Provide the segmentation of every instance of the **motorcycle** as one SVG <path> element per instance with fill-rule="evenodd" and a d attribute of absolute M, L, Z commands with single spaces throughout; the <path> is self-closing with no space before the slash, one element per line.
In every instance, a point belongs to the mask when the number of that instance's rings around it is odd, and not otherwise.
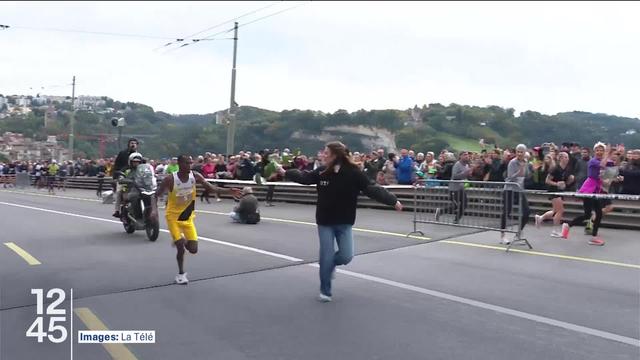
<path fill-rule="evenodd" d="M 126 185 L 128 190 L 122 194 L 126 199 L 121 206 L 120 211 L 121 216 L 120 219 L 124 227 L 125 231 L 129 234 L 133 233 L 137 230 L 145 230 L 147 236 L 150 241 L 156 241 L 159 235 L 159 222 L 157 218 L 151 218 L 152 208 L 152 201 L 155 201 L 155 181 L 152 187 L 140 188 L 133 179 L 125 178 L 119 178 L 118 183 L 122 185 Z"/>

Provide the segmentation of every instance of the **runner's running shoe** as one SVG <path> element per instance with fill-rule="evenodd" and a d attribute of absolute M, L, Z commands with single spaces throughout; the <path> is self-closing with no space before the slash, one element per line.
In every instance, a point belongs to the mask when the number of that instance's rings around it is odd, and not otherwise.
<path fill-rule="evenodd" d="M 187 273 L 183 273 L 185 274 L 177 274 L 175 280 L 176 284 L 184 285 L 188 284 Z"/>
<path fill-rule="evenodd" d="M 565 223 L 562 224 L 562 229 L 561 236 L 562 238 L 567 239 L 569 238 L 569 224 Z"/>
<path fill-rule="evenodd" d="M 605 243 L 601 238 L 597 237 L 593 237 L 588 243 L 590 245 L 599 246 L 603 246 Z"/>
<path fill-rule="evenodd" d="M 585 228 L 585 234 L 587 235 L 591 235 L 593 231 L 593 224 L 592 220 L 588 220 L 587 224 Z"/>
<path fill-rule="evenodd" d="M 536 228 L 539 228 L 542 222 L 542 216 L 536 214 L 535 217 L 535 224 Z"/>

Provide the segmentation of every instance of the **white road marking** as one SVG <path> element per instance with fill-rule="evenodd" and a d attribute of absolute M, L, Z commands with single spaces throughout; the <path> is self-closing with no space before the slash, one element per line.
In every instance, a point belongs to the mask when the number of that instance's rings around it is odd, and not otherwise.
<path fill-rule="evenodd" d="M 301 262 L 304 260 L 297 258 L 282 254 L 275 253 L 264 250 L 251 247 L 209 238 L 199 236 L 199 240 L 210 242 L 225 246 L 232 247 L 244 250 L 275 257 L 294 262 Z M 117 220 L 108 219 L 84 215 L 60 211 L 23 205 L 5 202 L 0 202 L 0 204 L 10 206 L 27 209 L 51 213 L 61 215 L 99 221 L 120 224 L 122 223 Z M 165 229 L 160 229 L 160 232 L 169 233 L 169 231 Z"/>
<path fill-rule="evenodd" d="M 640 339 L 636 339 L 579 325 L 499 306 L 420 287 L 361 273 L 339 269 L 337 269 L 337 272 L 356 278 L 410 291 L 475 307 L 500 313 L 535 322 L 557 327 L 576 332 L 601 338 L 626 344 L 640 348 Z M 294 262 L 299 262 L 304 260 L 286 255 L 208 238 L 198 237 L 203 240 L 266 255 Z M 115 223 L 121 223 L 118 221 L 112 220 L 65 212 L 22 205 L 4 202 L 0 202 L 0 204 L 10 206 L 87 219 Z M 316 263 L 306 265 L 318 268 L 320 266 Z M 162 229 L 163 233 L 169 230 Z"/>
<path fill-rule="evenodd" d="M 337 272 L 343 274 L 356 278 L 369 281 L 394 287 L 430 296 L 455 302 L 520 318 L 577 332 L 631 345 L 636 347 L 640 347 L 640 339 L 632 338 L 575 324 L 562 321 L 529 313 L 462 297 L 416 286 L 361 273 L 338 269 Z M 307 265 L 319 268 L 317 263 Z"/>

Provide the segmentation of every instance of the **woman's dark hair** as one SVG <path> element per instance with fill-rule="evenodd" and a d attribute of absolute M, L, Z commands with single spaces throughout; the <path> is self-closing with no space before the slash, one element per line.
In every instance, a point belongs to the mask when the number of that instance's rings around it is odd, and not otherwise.
<path fill-rule="evenodd" d="M 335 142 L 330 142 L 325 145 L 329 150 L 335 157 L 335 161 L 331 164 L 327 164 L 326 169 L 322 173 L 323 175 L 329 171 L 331 171 L 335 165 L 346 166 L 350 166 L 357 169 L 357 165 L 353 161 L 351 157 L 350 153 L 347 147 L 342 143 L 338 141 L 333 141 Z"/>
<path fill-rule="evenodd" d="M 394 153 L 389 153 L 388 155 L 388 159 L 390 160 L 394 160 L 392 159 L 397 155 Z"/>
<path fill-rule="evenodd" d="M 267 150 L 264 150 L 261 155 L 262 156 L 261 161 L 261 162 L 265 167 L 269 162 L 269 157 L 271 154 L 272 153 Z"/>

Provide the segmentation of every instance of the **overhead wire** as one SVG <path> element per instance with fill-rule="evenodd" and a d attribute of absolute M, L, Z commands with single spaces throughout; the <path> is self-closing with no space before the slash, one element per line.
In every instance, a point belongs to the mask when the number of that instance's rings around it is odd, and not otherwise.
<path fill-rule="evenodd" d="M 121 33 L 110 32 L 94 31 L 71 29 L 49 28 L 32 27 L 26 26 L 4 25 L 0 25 L 0 29 L 13 29 L 11 28 L 19 29 L 35 31 L 51 31 L 55 32 L 76 33 L 96 35 L 114 36 L 125 37 L 138 38 L 157 39 L 170 40 L 175 38 L 171 37 L 161 36 L 157 36 L 141 34 Z"/>
<path fill-rule="evenodd" d="M 234 39 L 232 38 L 216 38 L 214 37 L 223 34 L 228 33 L 234 30 L 234 28 L 230 28 L 208 36 L 189 43 L 182 44 L 180 47 L 174 48 L 165 53 L 171 52 L 176 50 L 196 43 L 202 41 L 215 40 Z M 294 9 L 308 4 L 308 2 L 300 4 L 290 7 L 284 9 L 270 14 L 253 20 L 244 24 L 238 25 L 238 28 L 246 26 L 272 17 Z"/>
<path fill-rule="evenodd" d="M 266 19 L 283 13 L 308 4 L 308 2 L 304 2 L 306 3 L 299 4 L 279 11 L 265 16 L 240 25 L 237 27 L 244 27 L 246 26 Z"/>
<path fill-rule="evenodd" d="M 222 22 L 210 27 L 187 36 L 180 38 L 176 39 L 154 49 L 152 51 L 156 51 L 161 49 L 175 44 L 182 43 L 198 35 L 235 21 L 258 12 L 274 6 L 279 3 L 277 2 L 272 3 L 272 4 L 258 8 L 246 13 L 240 15 L 236 17 L 226 21 Z M 209 35 L 206 40 L 217 40 L 210 37 L 216 36 L 223 33 L 228 31 L 218 33 L 211 35 Z M 192 39 L 192 43 L 197 42 L 204 39 Z M 180 47 L 186 46 L 184 44 Z"/>

